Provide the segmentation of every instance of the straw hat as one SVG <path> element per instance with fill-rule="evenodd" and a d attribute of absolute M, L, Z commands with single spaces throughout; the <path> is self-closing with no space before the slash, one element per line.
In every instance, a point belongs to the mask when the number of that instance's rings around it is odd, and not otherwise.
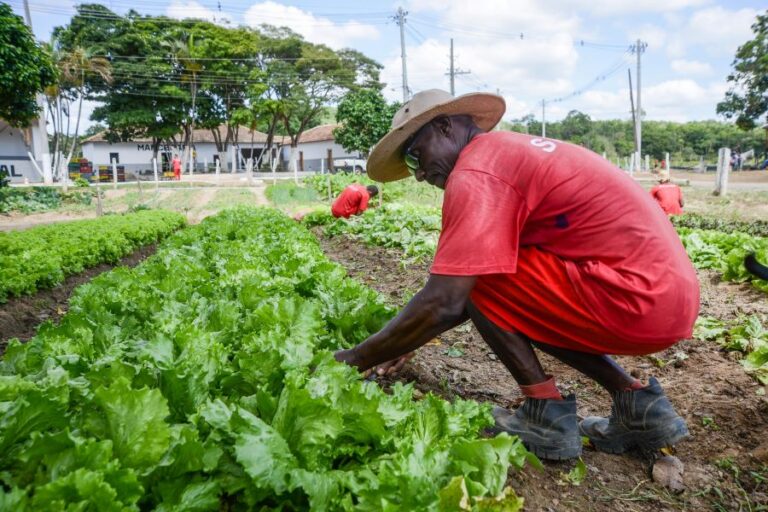
<path fill-rule="evenodd" d="M 670 179 L 670 175 L 668 171 L 666 170 L 661 170 L 663 171 L 659 172 L 658 181 L 661 182 L 669 181 Z"/>
<path fill-rule="evenodd" d="M 388 182 L 405 178 L 411 175 L 406 166 L 402 154 L 404 142 L 421 128 L 433 119 L 441 115 L 470 115 L 481 130 L 488 131 L 498 123 L 505 111 L 505 100 L 500 96 L 488 93 L 473 93 L 455 97 L 445 91 L 436 88 L 416 93 L 394 116 L 391 129 L 376 145 L 371 152 L 367 164 L 368 177 L 381 182 Z"/>

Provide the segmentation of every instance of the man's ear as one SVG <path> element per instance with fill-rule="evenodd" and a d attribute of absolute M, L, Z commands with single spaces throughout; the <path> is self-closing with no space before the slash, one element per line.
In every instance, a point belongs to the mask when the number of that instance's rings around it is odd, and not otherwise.
<path fill-rule="evenodd" d="M 433 121 L 436 127 L 442 135 L 447 136 L 452 133 L 452 125 L 450 117 L 445 116 L 438 118 Z"/>

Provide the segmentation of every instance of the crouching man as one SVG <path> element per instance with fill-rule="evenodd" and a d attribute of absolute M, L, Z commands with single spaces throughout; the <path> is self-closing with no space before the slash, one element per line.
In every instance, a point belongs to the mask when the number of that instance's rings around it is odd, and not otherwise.
<path fill-rule="evenodd" d="M 445 190 L 442 218 L 442 231 L 427 284 L 386 327 L 352 349 L 337 351 L 336 358 L 360 369 L 386 373 L 398 371 L 416 348 L 469 318 L 515 379 L 527 400 L 515 412 L 495 408 L 496 428 L 519 436 L 530 451 L 547 460 L 579 457 L 582 445 L 580 435 L 588 436 L 598 450 L 619 454 L 633 448 L 652 450 L 674 444 L 688 435 L 687 427 L 653 377 L 645 384 L 631 377 L 610 355 L 643 355 L 660 351 L 691 335 L 700 302 L 697 276 L 675 231 L 652 197 L 630 178 L 593 152 L 561 141 L 501 131 L 489 132 L 505 113 L 504 99 L 492 94 L 470 94 L 454 98 L 447 91 L 431 90 L 416 94 L 394 117 L 391 131 L 375 146 L 368 162 L 368 175 L 382 183 L 411 177 Z M 575 396 L 562 397 L 553 376 L 546 373 L 533 349 L 544 351 L 589 377 L 610 392 L 615 406 L 609 418 L 589 417 L 578 423 Z"/>

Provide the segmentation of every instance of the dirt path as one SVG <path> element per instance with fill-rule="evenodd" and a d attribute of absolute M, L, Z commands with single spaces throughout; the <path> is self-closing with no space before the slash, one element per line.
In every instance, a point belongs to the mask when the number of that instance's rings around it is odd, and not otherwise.
<path fill-rule="evenodd" d="M 270 205 L 270 202 L 266 196 L 265 192 L 266 190 L 266 186 L 263 181 L 254 187 L 250 187 L 251 192 L 256 196 L 256 204 L 260 206 L 266 206 Z"/>
<path fill-rule="evenodd" d="M 586 449 L 582 457 L 588 468 L 588 475 L 579 487 L 563 482 L 562 475 L 574 467 L 574 462 L 546 463 L 543 474 L 531 468 L 511 475 L 511 485 L 526 499 L 526 510 L 545 511 L 627 511 L 694 510 L 749 510 L 745 503 L 768 505 L 768 486 L 749 474 L 750 469 L 768 478 L 768 401 L 762 388 L 746 374 L 733 356 L 720 351 L 714 343 L 687 339 L 655 357 L 619 357 L 618 361 L 639 378 L 657 377 L 680 413 L 687 422 L 693 438 L 677 446 L 677 455 L 685 465 L 686 492 L 676 495 L 653 483 L 650 477 L 650 461 L 630 456 L 613 456 Z M 432 391 L 447 398 L 460 397 L 492 402 L 505 407 L 517 407 L 523 399 L 510 375 L 469 323 L 439 337 L 439 343 L 424 345 L 399 379 L 413 382 L 421 392 Z M 399 252 L 366 246 L 343 237 L 331 239 L 318 236 L 328 256 L 345 266 L 353 276 L 401 304 L 426 281 L 429 266 L 424 264 L 401 268 Z M 748 286 L 723 283 L 712 272 L 701 272 L 702 314 L 727 319 L 742 313 L 768 313 L 768 297 Z M 547 356 L 541 356 L 545 368 L 556 376 L 562 392 L 577 394 L 580 415 L 607 415 L 610 411 L 609 395 L 587 378 Z M 740 467 L 738 480 L 733 472 L 735 467 Z"/>
<path fill-rule="evenodd" d="M 59 222 L 96 218 L 96 212 L 92 211 L 81 213 L 77 213 L 69 214 L 53 211 L 33 214 L 22 214 L 0 215 L 0 231 L 23 230 L 28 229 L 32 227 Z"/>
<path fill-rule="evenodd" d="M 18 338 L 25 341 L 34 336 L 39 325 L 46 320 L 57 321 L 59 317 L 65 314 L 68 309 L 68 302 L 73 290 L 78 286 L 89 281 L 100 274 L 119 266 L 134 267 L 155 252 L 157 246 L 153 244 L 141 248 L 122 259 L 118 265 L 103 264 L 90 268 L 79 274 L 67 277 L 64 282 L 52 289 L 39 291 L 35 295 L 13 298 L 4 304 L 0 304 L 0 356 L 4 351 L 7 341 L 12 338 Z"/>

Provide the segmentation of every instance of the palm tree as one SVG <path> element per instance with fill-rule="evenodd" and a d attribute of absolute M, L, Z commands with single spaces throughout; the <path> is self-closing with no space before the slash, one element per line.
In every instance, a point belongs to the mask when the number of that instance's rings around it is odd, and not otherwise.
<path fill-rule="evenodd" d="M 82 111 L 82 104 L 88 75 L 94 76 L 108 83 L 112 81 L 111 64 L 106 58 L 93 56 L 90 50 L 77 46 L 69 50 L 62 49 L 54 40 L 51 44 L 51 53 L 59 73 L 58 83 L 46 89 L 49 110 L 54 126 L 54 169 L 60 177 L 66 177 L 66 165 L 71 160 L 78 141 L 79 129 Z M 76 99 L 78 103 L 74 132 L 69 141 L 62 141 L 62 137 L 70 137 L 70 125 L 72 118 L 72 102 Z M 59 150 L 62 143 L 70 145 L 64 160 Z M 66 132 L 64 128 L 64 116 L 66 116 Z"/>

